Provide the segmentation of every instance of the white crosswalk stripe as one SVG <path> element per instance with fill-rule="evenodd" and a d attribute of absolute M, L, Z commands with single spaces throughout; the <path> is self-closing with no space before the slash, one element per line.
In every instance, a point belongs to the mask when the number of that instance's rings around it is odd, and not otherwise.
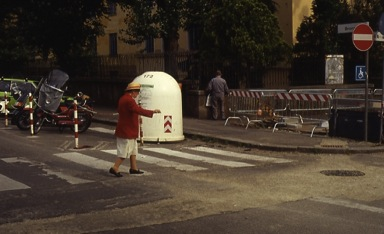
<path fill-rule="evenodd" d="M 224 166 L 231 167 L 250 167 L 254 166 L 253 164 L 243 163 L 244 162 L 228 161 L 224 161 L 220 159 L 218 159 L 207 157 L 200 156 L 183 152 L 172 150 L 171 150 L 164 148 L 145 148 L 144 150 L 168 155 L 173 157 L 177 157 L 192 160 L 197 161 Z"/>
<path fill-rule="evenodd" d="M 25 189 L 29 189 L 30 187 L 24 184 L 14 180 L 10 179 L 10 178 L 0 174 L 0 191 L 14 190 Z"/>
<path fill-rule="evenodd" d="M 107 129 L 108 128 L 96 127 L 90 127 L 88 130 L 99 132 L 103 133 L 114 134 L 115 132 L 115 130 Z"/>
<path fill-rule="evenodd" d="M 261 156 L 257 155 L 253 155 L 228 151 L 217 149 L 205 147 L 186 147 L 186 149 L 190 149 L 190 150 L 208 153 L 210 153 L 222 156 L 232 157 L 249 160 L 260 161 L 264 162 L 281 163 L 289 163 L 293 162 L 292 160 L 277 158 Z"/>

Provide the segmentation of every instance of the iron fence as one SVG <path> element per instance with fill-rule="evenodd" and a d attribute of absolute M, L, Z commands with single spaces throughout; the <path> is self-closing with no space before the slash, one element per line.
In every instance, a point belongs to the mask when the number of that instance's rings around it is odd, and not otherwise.
<path fill-rule="evenodd" d="M 230 88 L 234 89 L 255 88 L 284 88 L 288 87 L 290 83 L 289 79 L 291 71 L 291 67 L 275 67 L 259 71 L 252 68 L 244 68 L 241 64 L 231 65 L 220 65 L 217 61 L 201 62 L 195 52 L 179 52 L 174 54 L 177 66 L 177 72 L 176 76 L 178 81 L 191 80 L 198 84 L 198 89 L 204 89 L 210 79 L 214 76 L 216 69 L 221 69 Z M 127 54 L 115 56 L 99 56 L 93 59 L 90 65 L 86 68 L 80 69 L 82 74 L 71 74 L 71 76 L 79 80 L 83 80 L 118 81 L 129 81 L 147 71 L 165 71 L 165 53 L 152 53 L 148 54 Z M 56 66 L 53 60 L 46 61 L 38 60 L 30 63 L 25 72 L 30 77 L 38 77 L 50 73 L 48 72 Z"/>

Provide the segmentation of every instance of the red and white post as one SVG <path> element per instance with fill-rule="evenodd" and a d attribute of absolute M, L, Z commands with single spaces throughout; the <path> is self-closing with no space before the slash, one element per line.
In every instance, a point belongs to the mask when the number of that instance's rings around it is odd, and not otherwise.
<path fill-rule="evenodd" d="M 34 126 L 33 113 L 33 97 L 31 93 L 29 93 L 29 106 L 30 122 L 30 129 L 31 135 L 34 135 L 34 131 L 33 124 Z"/>
<path fill-rule="evenodd" d="M 8 113 L 7 108 L 8 110 L 8 104 L 7 93 L 5 90 L 4 95 L 4 100 L 5 108 L 4 106 L 5 120 L 5 126 L 8 127 Z"/>
<path fill-rule="evenodd" d="M 74 130 L 75 136 L 75 149 L 78 149 L 79 148 L 78 137 L 78 116 L 77 105 L 77 101 L 75 98 L 74 103 L 74 128 L 75 132 Z"/>
<path fill-rule="evenodd" d="M 140 145 L 142 146 L 144 145 L 143 136 L 143 132 L 142 125 L 143 121 L 142 116 L 139 116 L 139 123 L 140 137 Z"/>

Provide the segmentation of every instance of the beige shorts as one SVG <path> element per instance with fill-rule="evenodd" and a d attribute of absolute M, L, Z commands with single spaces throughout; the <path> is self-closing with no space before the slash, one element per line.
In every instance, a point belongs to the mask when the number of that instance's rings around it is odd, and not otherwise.
<path fill-rule="evenodd" d="M 137 139 L 128 139 L 118 138 L 118 136 L 116 140 L 117 146 L 117 157 L 124 158 L 126 158 L 132 155 L 137 155 L 138 153 L 138 148 Z"/>

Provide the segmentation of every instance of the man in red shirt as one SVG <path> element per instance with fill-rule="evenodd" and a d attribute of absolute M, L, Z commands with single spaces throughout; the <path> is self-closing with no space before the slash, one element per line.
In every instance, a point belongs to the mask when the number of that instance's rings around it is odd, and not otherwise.
<path fill-rule="evenodd" d="M 116 139 L 117 145 L 117 157 L 113 167 L 110 168 L 109 172 L 117 177 L 122 177 L 122 175 L 119 171 L 119 167 L 128 156 L 130 159 L 130 167 L 129 174 L 140 174 L 144 173 L 137 168 L 136 160 L 136 156 L 138 152 L 137 138 L 139 137 L 139 115 L 141 115 L 152 118 L 154 113 L 160 113 L 159 109 L 152 110 L 148 110 L 144 109 L 137 104 L 135 100 L 138 96 L 140 91 L 141 86 L 139 83 L 131 82 L 127 87 L 123 96 L 119 98 L 118 107 L 118 111 L 119 115 L 115 132 Z"/>

